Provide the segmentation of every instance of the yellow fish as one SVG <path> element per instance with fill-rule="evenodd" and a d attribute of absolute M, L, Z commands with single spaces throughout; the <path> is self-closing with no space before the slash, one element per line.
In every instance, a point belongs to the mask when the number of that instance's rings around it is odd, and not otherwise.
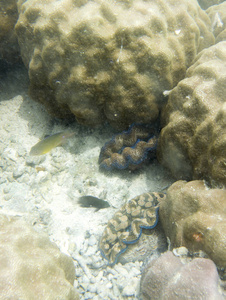
<path fill-rule="evenodd" d="M 67 139 L 75 134 L 76 133 L 71 133 L 67 131 L 63 132 L 62 132 L 54 134 L 48 137 L 34 145 L 31 149 L 29 155 L 33 156 L 37 155 L 41 155 L 45 154 L 54 148 L 60 145 L 66 141 L 66 139 Z"/>

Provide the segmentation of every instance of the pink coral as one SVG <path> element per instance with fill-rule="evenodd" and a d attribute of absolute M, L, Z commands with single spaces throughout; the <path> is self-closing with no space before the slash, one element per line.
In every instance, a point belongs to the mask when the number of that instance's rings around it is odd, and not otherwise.
<path fill-rule="evenodd" d="M 203 299 L 208 300 L 212 299 L 219 300 L 224 299 L 218 290 L 218 283 L 219 279 L 216 267 L 214 263 L 211 260 L 203 258 L 196 258 L 187 264 L 183 265 L 179 258 L 174 256 L 172 252 L 167 252 L 147 265 L 142 275 L 141 282 L 141 289 L 142 299 L 146 300 L 150 299 L 154 300 L 169 299 L 179 300 L 180 299 Z"/>

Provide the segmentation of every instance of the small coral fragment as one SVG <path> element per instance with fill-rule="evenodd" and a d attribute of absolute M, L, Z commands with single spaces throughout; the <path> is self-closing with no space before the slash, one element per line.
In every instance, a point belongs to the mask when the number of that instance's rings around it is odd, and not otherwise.
<path fill-rule="evenodd" d="M 99 159 L 100 168 L 108 170 L 117 169 L 125 169 L 127 168 L 133 170 L 140 167 L 141 164 L 149 158 L 155 156 L 157 144 L 157 138 L 154 134 L 153 128 L 148 128 L 148 126 L 138 125 L 133 125 L 127 130 L 129 131 L 124 131 L 114 137 L 102 147 L 100 154 Z"/>
<path fill-rule="evenodd" d="M 109 221 L 100 241 L 100 247 L 102 255 L 108 260 L 110 265 L 112 265 L 116 263 L 119 255 L 126 251 L 128 245 L 137 242 L 140 237 L 142 233 L 142 229 L 150 229 L 154 228 L 157 224 L 158 220 L 158 216 L 159 202 L 166 197 L 164 193 L 145 193 L 132 199 L 129 202 L 122 206 L 120 210 L 116 212 L 112 219 Z"/>

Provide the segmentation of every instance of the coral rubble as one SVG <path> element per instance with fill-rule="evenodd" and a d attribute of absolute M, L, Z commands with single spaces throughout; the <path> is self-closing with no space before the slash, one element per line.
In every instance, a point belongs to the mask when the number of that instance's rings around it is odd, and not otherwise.
<path fill-rule="evenodd" d="M 74 300 L 79 299 L 78 295 L 74 289 L 73 284 L 75 277 L 74 265 L 72 259 L 61 253 L 55 244 L 51 243 L 48 237 L 44 234 L 39 234 L 31 227 L 19 218 L 8 216 L 1 214 L 0 219 L 0 299 L 63 299 Z"/>
<path fill-rule="evenodd" d="M 220 268 L 226 268 L 226 189 L 210 189 L 206 187 L 203 181 L 193 181 L 189 182 L 181 181 L 177 181 L 168 189 L 166 198 L 161 201 L 159 212 L 160 220 L 166 235 L 170 240 L 171 247 L 177 247 L 184 246 L 190 250 L 188 251 L 195 252 L 201 250 L 205 252 Z"/>
<path fill-rule="evenodd" d="M 158 145 L 157 154 L 160 161 L 167 167 L 168 167 L 176 178 L 189 180 L 194 179 L 206 179 L 213 185 L 226 186 L 226 106 L 225 98 L 226 92 L 226 42 L 220 42 L 209 48 L 204 50 L 198 54 L 192 66 L 187 70 L 186 77 L 171 91 L 168 102 L 163 110 L 162 117 L 162 128 Z"/>
<path fill-rule="evenodd" d="M 166 98 L 162 93 L 166 90 L 171 90 L 185 75 L 186 69 L 190 66 L 198 52 L 214 43 L 214 37 L 210 30 L 210 21 L 207 15 L 199 6 L 196 0 L 173 0 L 165 1 L 161 0 L 151 1 L 138 0 L 130 1 L 124 0 L 118 1 L 104 0 L 87 1 L 64 0 L 62 1 L 18 0 L 19 19 L 16 25 L 16 31 L 20 45 L 22 58 L 29 71 L 30 83 L 30 92 L 33 98 L 43 103 L 49 112 L 60 117 L 67 117 L 73 114 L 80 123 L 91 125 L 103 123 L 106 119 L 114 126 L 121 129 L 127 128 L 131 123 L 149 123 L 155 121 Z"/>
<path fill-rule="evenodd" d="M 218 300 L 223 300 L 224 298 L 222 294 L 218 291 L 219 278 L 215 264 L 210 259 L 200 258 L 196 258 L 186 264 L 181 263 L 180 258 L 174 256 L 172 252 L 168 251 L 156 259 L 151 261 L 145 268 L 142 275 L 140 292 L 143 300 L 157 300 L 170 299 L 179 300 L 184 299 L 209 300 L 213 299 Z"/>
<path fill-rule="evenodd" d="M 157 138 L 155 135 L 155 130 L 147 126 L 139 125 L 134 123 L 128 130 L 118 134 L 114 137 L 102 147 L 99 157 L 100 168 L 107 170 L 118 169 L 125 169 L 127 168 L 133 170 L 140 167 L 140 165 L 148 159 L 148 158 L 155 157 L 156 153 L 157 142 Z"/>
<path fill-rule="evenodd" d="M 115 264 L 119 255 L 127 249 L 128 245 L 137 242 L 141 235 L 143 229 L 150 229 L 154 228 L 157 224 L 158 220 L 158 213 L 159 203 L 166 195 L 162 193 L 145 193 L 130 200 L 129 202 L 122 206 L 120 210 L 116 212 L 112 219 L 108 221 L 107 226 L 104 231 L 99 245 L 102 253 L 104 257 L 108 260 L 110 265 Z"/>

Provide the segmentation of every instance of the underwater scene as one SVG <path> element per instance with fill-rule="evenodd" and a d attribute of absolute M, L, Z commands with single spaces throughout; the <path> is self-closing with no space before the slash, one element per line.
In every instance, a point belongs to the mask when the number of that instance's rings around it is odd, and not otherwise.
<path fill-rule="evenodd" d="M 133 300 L 214 300 L 226 299 L 226 2 L 217 0 L 0 0 L 0 265 L 0 299 L 42 300 Z"/>

